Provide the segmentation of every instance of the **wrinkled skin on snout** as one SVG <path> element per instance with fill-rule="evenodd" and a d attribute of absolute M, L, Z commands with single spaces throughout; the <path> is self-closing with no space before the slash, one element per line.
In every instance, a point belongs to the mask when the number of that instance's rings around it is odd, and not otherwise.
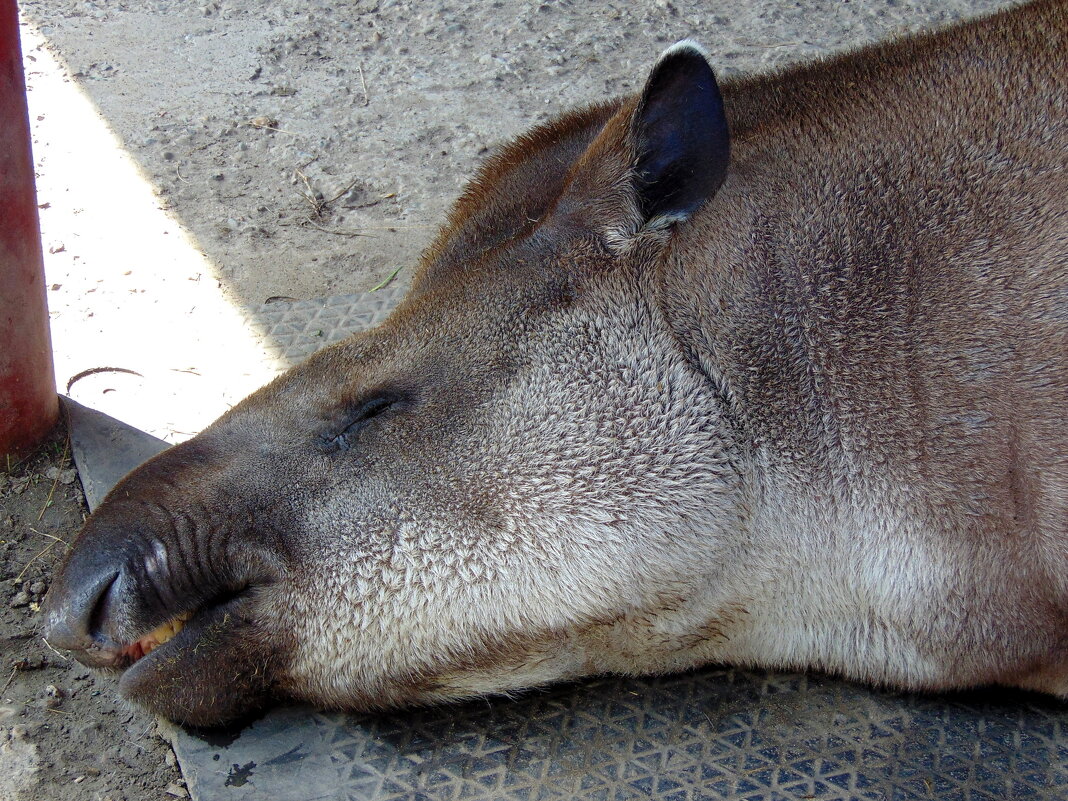
<path fill-rule="evenodd" d="M 404 303 L 383 326 L 324 350 L 243 402 L 197 437 L 160 455 L 121 482 L 89 520 L 45 600 L 45 638 L 87 664 L 119 670 L 122 695 L 172 719 L 201 725 L 222 723 L 279 699 L 357 710 L 501 693 L 591 674 L 664 672 L 712 662 L 823 670 L 913 690 L 1004 684 L 1068 696 L 1068 443 L 1064 424 L 1068 382 L 1065 317 L 1068 119 L 1049 110 L 1068 108 L 1068 3 L 1032 5 L 952 30 L 720 87 L 700 50 L 685 42 L 664 53 L 637 96 L 573 112 L 516 140 L 477 174 L 428 253 Z"/>

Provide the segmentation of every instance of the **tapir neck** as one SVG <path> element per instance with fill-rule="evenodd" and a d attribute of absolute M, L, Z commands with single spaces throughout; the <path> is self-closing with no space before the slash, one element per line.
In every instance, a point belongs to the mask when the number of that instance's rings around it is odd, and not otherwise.
<path fill-rule="evenodd" d="M 726 399 L 743 440 L 759 458 L 781 465 L 813 494 L 869 491 L 888 480 L 919 488 L 927 503 L 962 503 L 987 489 L 958 487 L 958 477 L 989 463 L 992 475 L 1046 436 L 1060 439 L 1052 411 L 1060 404 L 1054 389 L 1030 388 L 1029 430 L 1018 429 L 1012 405 L 1025 396 L 1020 381 L 1035 365 L 1053 360 L 1068 371 L 1068 351 L 1036 353 L 1033 346 L 1064 327 L 1058 291 L 1033 277 L 1066 275 L 1058 256 L 1065 226 L 1050 198 L 1068 195 L 1064 156 L 1068 148 L 1068 118 L 1048 110 L 1068 106 L 1068 72 L 1056 64 L 1068 50 L 1068 36 L 1058 4 L 1046 2 L 994 25 L 980 23 L 900 47 L 880 48 L 724 88 L 734 139 L 731 170 L 721 190 L 694 217 L 679 226 L 662 260 L 658 286 L 660 306 L 684 349 Z M 1013 101 L 995 115 L 973 98 L 979 93 Z"/>

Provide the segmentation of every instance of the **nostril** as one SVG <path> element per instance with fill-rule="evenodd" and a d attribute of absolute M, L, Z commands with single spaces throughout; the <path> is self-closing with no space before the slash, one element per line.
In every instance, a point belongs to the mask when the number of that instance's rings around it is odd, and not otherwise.
<path fill-rule="evenodd" d="M 53 648 L 69 650 L 86 650 L 95 644 L 104 623 L 108 596 L 122 572 L 117 570 L 71 587 L 64 573 L 63 580 L 52 586 L 45 603 L 45 613 L 44 638 Z"/>

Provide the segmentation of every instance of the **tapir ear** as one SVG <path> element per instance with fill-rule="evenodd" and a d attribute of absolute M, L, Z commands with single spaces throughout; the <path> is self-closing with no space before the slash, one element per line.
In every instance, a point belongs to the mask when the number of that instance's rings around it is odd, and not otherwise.
<path fill-rule="evenodd" d="M 728 127 L 720 89 L 703 50 L 693 42 L 684 39 L 664 52 L 654 67 L 640 95 L 625 100 L 570 169 L 567 186 L 549 214 L 553 223 L 596 232 L 614 249 L 625 250 L 641 239 L 641 233 L 663 231 L 676 222 L 686 219 L 719 190 L 727 174 L 730 146 Z"/>
<path fill-rule="evenodd" d="M 714 73 L 703 50 L 691 40 L 682 40 L 663 53 L 649 76 L 631 120 L 631 137 L 635 151 L 634 187 L 639 212 L 645 226 L 651 226 L 685 219 L 718 190 L 725 178 L 729 159 L 729 133 L 721 95 Z"/>

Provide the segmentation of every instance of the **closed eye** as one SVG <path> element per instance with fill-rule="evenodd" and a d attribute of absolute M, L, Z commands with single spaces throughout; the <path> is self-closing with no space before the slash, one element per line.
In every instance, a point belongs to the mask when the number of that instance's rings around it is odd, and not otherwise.
<path fill-rule="evenodd" d="M 371 422 L 396 405 L 403 399 L 397 395 L 378 395 L 364 401 L 342 422 L 340 428 L 336 427 L 321 435 L 323 447 L 328 452 L 344 451 L 349 449 L 353 444 L 358 433 L 367 427 Z"/>

